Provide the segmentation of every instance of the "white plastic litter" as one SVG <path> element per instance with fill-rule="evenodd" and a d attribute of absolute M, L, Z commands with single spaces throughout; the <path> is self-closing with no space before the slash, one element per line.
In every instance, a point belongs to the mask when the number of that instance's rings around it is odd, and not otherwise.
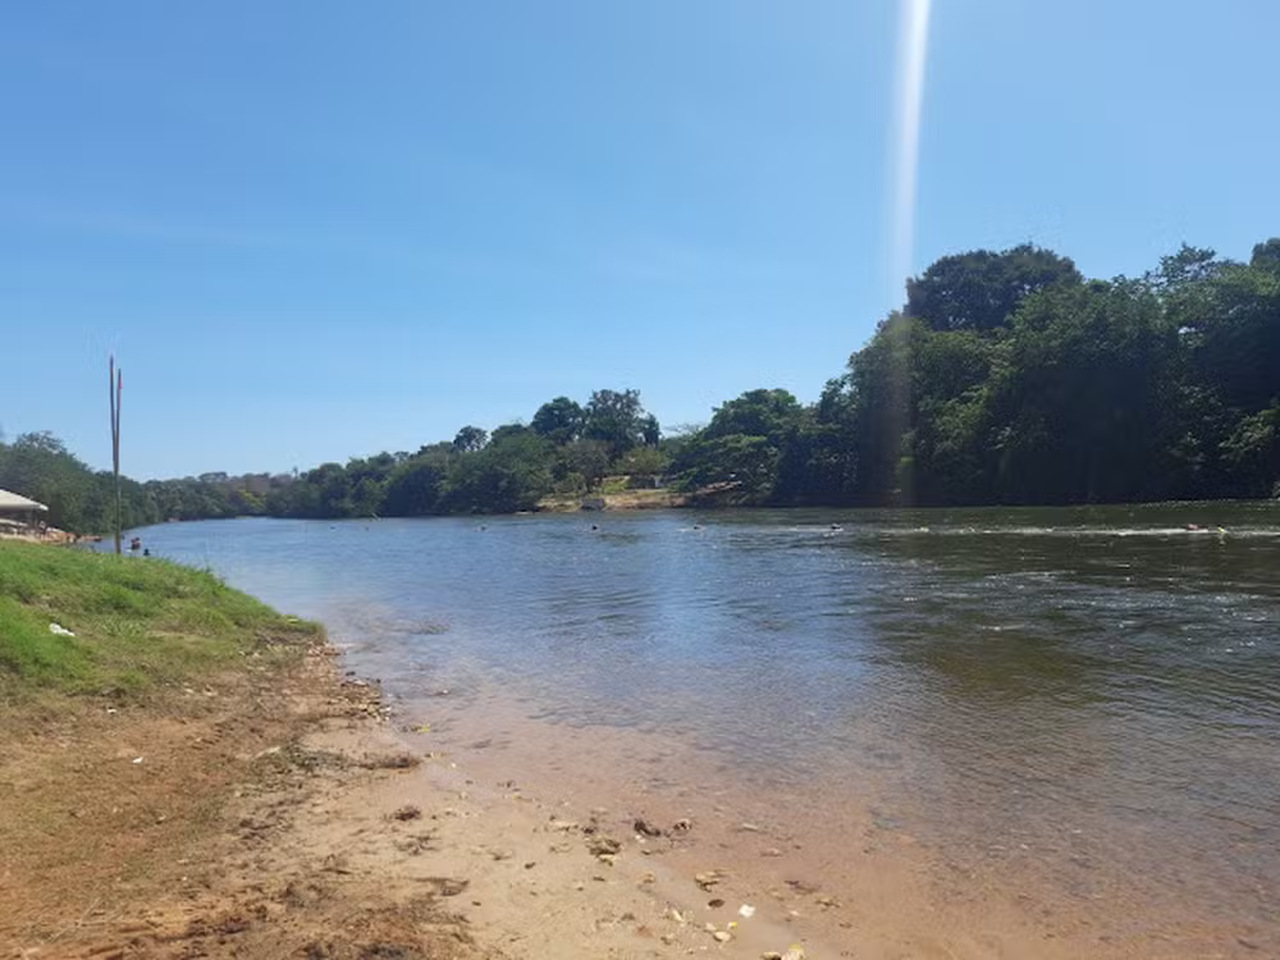
<path fill-rule="evenodd" d="M 74 632 L 56 623 L 49 623 L 49 632 L 54 635 L 72 637 L 76 636 Z"/>

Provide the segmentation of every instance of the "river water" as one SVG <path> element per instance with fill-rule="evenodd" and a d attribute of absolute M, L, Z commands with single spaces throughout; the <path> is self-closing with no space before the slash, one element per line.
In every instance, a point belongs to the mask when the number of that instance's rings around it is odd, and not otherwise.
<path fill-rule="evenodd" d="M 753 792 L 785 797 L 792 818 L 831 818 L 855 796 L 881 829 L 909 831 L 948 865 L 1007 883 L 1053 884 L 1062 896 L 1101 899 L 1100 891 L 1129 890 L 1124 909 L 1187 911 L 1270 944 L 1280 918 L 1280 504 L 1238 503 L 1091 508 L 846 511 L 647 512 L 483 518 L 328 522 L 257 519 L 165 525 L 138 531 L 154 554 L 206 567 L 281 609 L 324 621 L 355 669 L 381 677 L 390 693 L 421 707 L 432 692 L 447 687 L 454 716 L 480 709 L 573 733 L 578 746 L 622 732 L 678 744 L 686 761 L 653 777 L 652 785 L 678 790 L 700 761 Z"/>

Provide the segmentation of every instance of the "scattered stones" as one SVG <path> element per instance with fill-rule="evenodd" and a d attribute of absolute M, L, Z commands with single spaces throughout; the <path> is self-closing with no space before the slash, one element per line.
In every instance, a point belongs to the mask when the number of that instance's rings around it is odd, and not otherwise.
<path fill-rule="evenodd" d="M 718 942 L 727 942 L 732 939 L 732 934 L 725 930 L 717 930 L 712 933 L 713 938 Z"/>
<path fill-rule="evenodd" d="M 466 890 L 469 885 L 469 880 L 444 877 L 425 877 L 419 878 L 421 883 L 428 884 L 435 896 L 446 897 L 457 896 Z"/>
<path fill-rule="evenodd" d="M 427 851 L 435 849 L 433 845 L 435 838 L 430 832 L 415 834 L 395 843 L 396 849 L 410 856 L 417 856 Z"/>
<path fill-rule="evenodd" d="M 831 908 L 838 907 L 842 904 L 836 899 L 827 895 L 821 895 L 816 898 L 816 902 L 821 906 Z"/>
<path fill-rule="evenodd" d="M 741 832 L 761 832 L 761 827 L 753 823 L 747 822 L 742 822 L 737 829 Z"/>
<path fill-rule="evenodd" d="M 784 882 L 796 893 L 802 895 L 811 895 L 817 892 L 819 888 L 802 880 L 789 879 Z"/>
<path fill-rule="evenodd" d="M 391 815 L 394 820 L 405 822 L 422 818 L 422 811 L 418 806 L 411 804 L 407 804 L 394 811 Z"/>
<path fill-rule="evenodd" d="M 723 907 L 725 904 L 725 900 L 717 897 L 708 901 L 707 906 L 711 909 L 717 909 Z"/>
<path fill-rule="evenodd" d="M 633 825 L 635 832 L 640 835 L 653 838 L 662 836 L 663 831 L 658 827 L 651 824 L 642 818 L 636 818 Z"/>
<path fill-rule="evenodd" d="M 683 818 L 676 821 L 671 827 L 670 832 L 674 834 L 681 834 L 689 832 L 692 828 L 692 824 L 689 819 Z"/>
<path fill-rule="evenodd" d="M 724 878 L 725 874 L 718 870 L 710 870 L 695 874 L 694 880 L 704 891 L 708 891 L 717 884 Z"/>
<path fill-rule="evenodd" d="M 616 857 L 621 851 L 622 847 L 621 841 L 605 836 L 593 836 L 588 841 L 587 846 L 590 853 L 598 858 L 606 856 Z"/>
<path fill-rule="evenodd" d="M 381 769 L 411 769 L 421 764 L 421 758 L 406 752 L 402 753 L 366 755 L 357 765 L 363 768 L 372 770 Z"/>

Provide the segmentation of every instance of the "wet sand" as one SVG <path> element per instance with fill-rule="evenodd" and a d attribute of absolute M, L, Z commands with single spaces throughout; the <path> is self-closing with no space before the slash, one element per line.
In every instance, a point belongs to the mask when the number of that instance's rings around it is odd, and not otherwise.
<path fill-rule="evenodd" d="M 3 755 L 6 856 L 0 866 L 0 955 L 18 957 L 192 957 L 617 958 L 714 956 L 953 960 L 1020 958 L 1254 957 L 1276 955 L 1274 932 L 1188 919 L 1173 923 L 1119 887 L 1100 886 L 1076 897 L 1028 881 L 1036 871 L 966 869 L 912 831 L 910 819 L 876 807 L 875 791 L 748 779 L 672 737 L 629 729 L 575 727 L 527 718 L 528 707 L 491 691 L 480 697 L 441 691 L 414 701 L 386 702 L 377 684 L 342 678 L 331 651 L 316 650 L 293 677 L 236 677 L 184 694 L 164 709 L 110 713 L 99 704 L 8 742 Z"/>
<path fill-rule="evenodd" d="M 419 775 L 445 790 L 465 791 L 483 815 L 492 815 L 516 797 L 539 816 L 546 810 L 578 822 L 594 814 L 602 829 L 625 840 L 630 855 L 613 866 L 609 878 L 637 862 L 664 881 L 650 891 L 701 923 L 722 922 L 744 903 L 755 908 L 751 921 L 740 921 L 734 933 L 755 948 L 754 931 L 780 929 L 815 956 L 874 958 L 1190 958 L 1280 955 L 1276 928 L 1213 915 L 1179 889 L 1154 891 L 1123 864 L 1109 864 L 1100 843 L 1065 826 L 1054 848 L 1035 849 L 1005 837 L 993 837 L 978 851 L 960 851 L 936 842 L 911 807 L 886 808 L 871 771 L 865 784 L 772 781 L 755 770 L 744 771 L 668 736 L 631 729 L 574 726 L 528 718 L 528 706 L 493 691 L 469 699 L 454 692 L 398 703 L 400 740 L 434 755 Z M 687 822 L 691 829 L 653 840 L 630 828 L 638 820 L 661 827 Z M 699 891 L 694 878 L 711 869 L 725 875 L 712 891 Z"/>

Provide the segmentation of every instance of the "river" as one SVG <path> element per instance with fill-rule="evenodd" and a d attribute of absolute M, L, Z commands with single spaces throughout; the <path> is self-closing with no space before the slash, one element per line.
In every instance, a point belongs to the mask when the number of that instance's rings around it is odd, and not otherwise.
<path fill-rule="evenodd" d="M 442 742 L 458 745 L 486 730 L 506 749 L 521 741 L 529 779 L 579 778 L 607 795 L 609 773 L 634 760 L 624 779 L 654 796 L 697 797 L 744 815 L 786 817 L 797 835 L 822 826 L 825 843 L 866 849 L 873 833 L 908 835 L 928 867 L 1010 891 L 1034 890 L 1106 938 L 1134 934 L 1167 937 L 1190 917 L 1232 943 L 1271 946 L 1280 916 L 1280 504 L 1232 503 L 1118 507 L 872 511 L 679 511 L 333 522 L 259 519 L 170 524 L 137 531 L 153 554 L 209 568 L 279 608 L 324 621 L 355 671 L 378 676 L 409 713 L 434 721 Z M 844 833 L 829 826 L 846 819 L 861 826 Z"/>

